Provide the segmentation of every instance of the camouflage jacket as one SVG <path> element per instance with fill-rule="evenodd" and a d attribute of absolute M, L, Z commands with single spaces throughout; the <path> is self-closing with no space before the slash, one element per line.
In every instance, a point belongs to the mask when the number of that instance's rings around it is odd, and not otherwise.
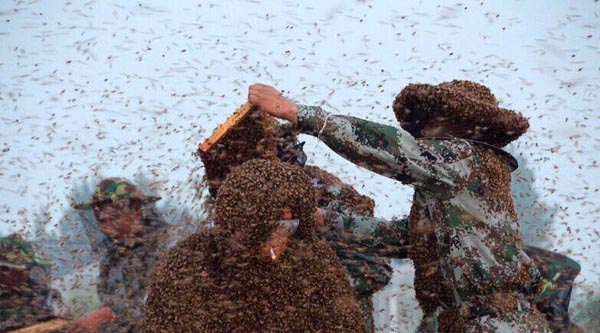
<path fill-rule="evenodd" d="M 144 227 L 136 236 L 125 242 L 106 243 L 107 250 L 101 262 L 100 271 L 97 286 L 98 295 L 102 305 L 110 308 L 115 314 L 115 322 L 103 328 L 102 332 L 139 332 L 139 322 L 143 317 L 143 310 L 148 290 L 149 279 L 156 263 L 160 257 L 161 251 L 168 246 L 168 235 L 167 226 L 164 222 L 160 221 Z"/>
<path fill-rule="evenodd" d="M 376 247 L 371 246 L 376 242 L 371 242 L 372 238 L 367 239 L 363 238 L 351 239 L 348 234 L 349 229 L 333 228 L 323 233 L 326 239 L 331 243 L 342 263 L 352 278 L 352 284 L 355 291 L 359 296 L 363 294 L 369 296 L 385 287 L 391 279 L 393 271 L 390 265 L 389 258 L 391 257 L 388 252 L 378 252 Z M 329 210 L 324 210 L 326 223 L 328 225 L 336 225 L 347 223 L 347 221 L 379 221 L 376 217 L 355 216 L 344 214 Z"/>
<path fill-rule="evenodd" d="M 49 274 L 40 270 L 40 266 L 32 269 L 29 275 L 29 286 L 16 291 L 0 291 L 0 331 L 8 330 L 36 324 L 57 317 L 61 312 L 59 309 L 64 307 L 59 292 L 53 289 L 48 287 L 47 282 Z"/>
<path fill-rule="evenodd" d="M 541 275 L 540 290 L 532 290 L 535 306 L 545 316 L 553 333 L 567 333 L 572 325 L 569 313 L 570 298 L 575 279 L 581 269 L 580 265 L 572 259 L 564 255 L 532 246 L 525 246 L 524 251 L 534 262 Z M 327 232 L 327 238 L 343 239 L 343 242 L 361 248 L 361 255 L 373 257 L 377 255 L 400 259 L 407 258 L 407 251 L 403 251 L 408 244 L 409 236 L 408 218 L 386 220 L 374 217 L 338 214 L 326 208 L 326 223 L 332 227 Z M 438 333 L 437 314 L 436 310 L 424 315 L 423 319 L 417 331 L 421 333 Z M 352 266 L 348 266 L 348 270 L 352 270 Z M 355 265 L 361 263 L 356 261 Z"/>
<path fill-rule="evenodd" d="M 539 279 L 539 274 L 532 261 L 524 252 L 517 219 L 510 197 L 495 198 L 490 192 L 481 171 L 486 147 L 482 149 L 469 140 L 415 139 L 407 132 L 399 128 L 378 124 L 353 117 L 330 115 L 318 107 L 299 105 L 298 110 L 298 128 L 304 133 L 316 136 L 332 149 L 350 161 L 377 173 L 414 186 L 415 192 L 411 219 L 415 223 L 411 227 L 411 245 L 427 244 L 428 261 L 433 261 L 443 279 L 445 292 L 450 296 L 450 306 L 459 306 L 473 304 L 484 304 L 498 291 L 520 290 L 528 292 Z M 353 237 L 366 240 L 371 249 L 380 243 L 372 227 L 385 226 L 385 221 L 370 219 L 370 226 L 356 222 L 356 228 L 352 228 Z M 504 172 L 508 172 L 510 163 L 507 159 Z M 432 240 L 435 246 L 431 248 Z"/>
<path fill-rule="evenodd" d="M 408 222 L 406 218 L 400 218 L 394 217 L 389 220 L 377 217 L 352 214 L 345 211 L 327 209 L 323 209 L 328 230 L 326 230 L 325 235 L 329 240 L 342 242 L 357 248 L 359 252 L 371 256 L 375 255 L 383 257 L 399 259 L 408 259 L 409 236 Z"/>

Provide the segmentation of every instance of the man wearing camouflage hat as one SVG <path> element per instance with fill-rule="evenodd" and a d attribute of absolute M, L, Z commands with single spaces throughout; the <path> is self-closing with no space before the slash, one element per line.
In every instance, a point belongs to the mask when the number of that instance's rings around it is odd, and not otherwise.
<path fill-rule="evenodd" d="M 305 166 L 305 170 L 313 179 L 313 183 L 317 192 L 318 205 L 317 220 L 320 232 L 332 243 L 342 262 L 350 274 L 357 301 L 365 317 L 367 332 L 375 332 L 372 295 L 386 286 L 391 278 L 391 269 L 388 265 L 389 258 L 400 259 L 408 259 L 409 239 L 409 227 L 408 218 L 393 218 L 389 220 L 373 216 L 374 203 L 371 198 L 359 194 L 352 186 L 345 184 L 338 178 L 315 166 Z M 532 246 L 525 246 L 524 251 L 533 261 L 541 274 L 542 291 L 536 290 L 535 295 L 531 295 L 538 310 L 544 314 L 549 323 L 553 333 L 578 333 L 583 331 L 570 321 L 569 308 L 571 294 L 575 279 L 579 273 L 581 268 L 579 264 L 567 256 Z M 437 312 L 433 311 L 424 316 L 418 331 L 422 333 L 438 333 Z"/>
<path fill-rule="evenodd" d="M 99 298 L 104 307 L 85 314 L 71 325 L 70 332 L 81 332 L 89 330 L 107 332 L 139 332 L 138 321 L 143 318 L 143 307 L 147 293 L 147 279 L 159 257 L 161 250 L 166 247 L 168 234 L 167 225 L 154 209 L 147 205 L 160 199 L 160 197 L 148 196 L 127 180 L 123 178 L 106 178 L 96 188 L 90 200 L 74 205 L 78 209 L 92 209 L 99 229 L 107 238 L 105 242 L 106 252 L 101 262 L 97 286 Z"/>
<path fill-rule="evenodd" d="M 500 148 L 522 135 L 529 126 L 526 118 L 514 111 L 501 108 L 488 88 L 473 82 L 456 80 L 435 86 L 424 84 L 411 84 L 398 95 L 394 104 L 394 111 L 403 129 L 378 124 L 357 118 L 331 115 L 317 107 L 297 105 L 285 98 L 273 87 L 257 84 L 250 86 L 248 97 L 250 102 L 273 116 L 291 121 L 304 133 L 316 136 L 342 156 L 372 171 L 415 187 L 409 226 L 411 249 L 409 254 L 415 265 L 415 291 L 424 313 L 438 312 L 439 332 L 551 332 L 546 319 L 532 304 L 532 295 L 539 286 L 541 277 L 532 260 L 524 251 L 517 218 L 510 193 L 510 172 L 517 166 L 514 158 Z"/>
<path fill-rule="evenodd" d="M 34 251 L 32 244 L 27 241 L 17 234 L 13 234 L 0 239 L 0 330 L 4 331 L 37 324 L 55 318 L 65 310 L 61 300 L 60 295 L 57 291 L 49 287 L 50 277 L 49 271 L 50 261 Z"/>

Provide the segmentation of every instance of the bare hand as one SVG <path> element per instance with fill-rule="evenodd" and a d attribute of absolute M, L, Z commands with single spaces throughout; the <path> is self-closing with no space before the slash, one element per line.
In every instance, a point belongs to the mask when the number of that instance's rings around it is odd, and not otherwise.
<path fill-rule="evenodd" d="M 105 325 L 113 321 L 115 316 L 111 309 L 107 307 L 104 307 L 88 312 L 80 317 L 76 320 L 72 324 L 68 331 L 69 333 L 88 332 L 97 332 Z"/>
<path fill-rule="evenodd" d="M 291 101 L 286 98 L 277 90 L 271 86 L 258 83 L 249 86 L 248 97 L 248 101 L 252 104 L 257 106 L 272 116 L 278 118 L 288 120 L 293 123 L 296 123 L 297 119 L 297 106 Z"/>

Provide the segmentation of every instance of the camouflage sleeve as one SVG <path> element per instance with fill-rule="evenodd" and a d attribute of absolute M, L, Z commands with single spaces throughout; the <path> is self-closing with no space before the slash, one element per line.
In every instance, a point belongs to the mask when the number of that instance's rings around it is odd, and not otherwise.
<path fill-rule="evenodd" d="M 375 217 L 346 215 L 326 208 L 322 208 L 328 227 L 323 235 L 330 241 L 338 241 L 361 249 L 361 252 L 372 255 L 402 259 L 407 258 L 408 234 L 408 219 L 394 219 L 388 220 Z"/>
<path fill-rule="evenodd" d="M 384 125 L 353 117 L 328 114 L 321 107 L 315 106 L 298 105 L 298 119 L 297 126 L 303 133 L 316 136 L 338 154 L 358 165 L 377 173 L 400 181 L 404 183 L 428 188 L 433 187 L 454 187 L 459 180 L 464 178 L 469 172 L 469 163 L 462 161 L 455 163 L 444 163 L 445 158 L 443 149 L 437 150 L 429 150 L 419 144 L 411 134 L 402 129 L 391 126 Z"/>

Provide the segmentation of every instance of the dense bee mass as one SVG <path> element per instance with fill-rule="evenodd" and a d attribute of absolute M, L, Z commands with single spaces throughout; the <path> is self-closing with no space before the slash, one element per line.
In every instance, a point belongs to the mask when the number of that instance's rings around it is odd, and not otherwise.
<path fill-rule="evenodd" d="M 206 153 L 200 152 L 200 156 L 205 167 L 205 176 L 208 181 L 209 189 L 212 196 L 215 196 L 221 183 L 225 178 L 232 168 L 252 158 L 269 158 L 276 155 L 276 148 L 272 133 L 274 129 L 278 126 L 275 120 L 254 109 L 251 114 L 246 117 L 210 150 Z"/>
<path fill-rule="evenodd" d="M 211 230 L 195 234 L 182 241 L 169 251 L 157 267 L 146 306 L 144 327 L 147 332 L 184 332 L 189 331 L 218 332 L 365 332 L 360 312 L 352 297 L 352 291 L 345 272 L 334 252 L 315 236 L 313 229 L 315 205 L 314 192 L 309 178 L 301 169 L 287 164 L 265 160 L 252 160 L 234 169 L 220 188 L 216 204 L 216 226 Z M 256 255 L 282 213 L 285 206 L 290 206 L 294 217 L 300 220 L 299 226 L 284 254 L 276 262 Z"/>
<path fill-rule="evenodd" d="M 451 304 L 452 300 L 452 296 L 449 289 L 441 283 L 442 279 L 439 270 L 439 264 L 440 257 L 435 247 L 436 241 L 434 233 L 436 229 L 422 227 L 419 220 L 418 212 L 424 208 L 415 200 L 411 208 L 411 213 L 409 219 L 409 241 L 411 245 L 409 249 L 409 255 L 415 267 L 415 278 L 414 283 L 415 294 L 420 306 L 424 313 L 435 311 L 440 303 Z"/>
<path fill-rule="evenodd" d="M 434 86 L 429 84 L 410 84 L 398 94 L 393 104 L 393 109 L 396 117 L 411 134 L 416 137 L 422 136 L 421 131 L 427 124 L 434 120 L 443 121 L 447 120 L 451 122 L 453 127 L 463 133 L 462 138 L 475 139 L 497 146 L 502 147 L 515 140 L 528 130 L 529 124 L 527 120 L 523 115 L 512 110 L 500 108 L 496 99 L 487 87 L 471 81 L 454 80 Z"/>
<path fill-rule="evenodd" d="M 453 300 L 451 285 L 444 282 L 443 274 L 440 270 L 440 254 L 436 246 L 437 242 L 435 233 L 435 229 L 423 229 L 420 224 L 416 212 L 423 209 L 415 199 L 411 212 L 409 232 L 411 247 L 409 254 L 415 266 L 415 287 L 416 297 L 424 312 L 430 312 L 445 304 L 451 304 Z M 474 154 L 479 162 L 473 171 L 470 180 L 479 185 L 476 191 L 484 200 L 490 215 L 497 211 L 506 212 L 511 219 L 517 220 L 510 190 L 511 178 L 506 156 L 499 154 L 489 147 L 476 145 Z M 517 300 L 515 295 L 520 286 L 535 284 L 524 266 L 521 274 L 516 274 L 500 282 L 496 281 L 481 282 L 480 288 L 483 292 L 478 302 L 487 303 L 494 303 L 502 312 L 502 308 L 509 309 L 516 307 Z M 454 333 L 465 332 L 465 315 L 456 308 L 450 308 L 441 312 L 438 320 L 441 331 Z M 541 313 L 535 307 L 527 310 L 530 314 L 524 319 L 528 327 L 543 327 L 548 324 Z M 523 243 L 518 232 L 507 233 L 501 237 L 511 237 L 511 242 L 517 246 L 522 247 Z M 490 231 L 489 238 L 501 238 Z M 502 298 L 497 297 L 502 294 Z"/>
<path fill-rule="evenodd" d="M 351 186 L 342 182 L 338 177 L 316 166 L 306 166 L 304 170 L 308 176 L 312 178 L 312 184 L 316 191 L 316 205 L 336 212 L 358 216 L 373 216 L 374 208 L 374 202 L 371 198 L 361 195 Z M 277 157 L 280 161 L 301 165 L 303 156 L 302 145 L 296 142 L 297 133 L 292 125 L 279 125 L 275 123 L 268 123 L 256 116 L 246 121 L 246 127 L 237 127 L 237 134 L 244 130 L 249 131 L 263 126 L 262 134 L 264 138 L 259 141 L 264 146 L 276 148 Z M 358 263 L 352 254 L 357 249 L 341 241 L 336 237 L 327 237 L 330 245 L 340 258 L 341 263 L 345 266 L 354 281 L 362 286 L 368 285 L 373 287 L 371 294 L 386 285 L 391 275 L 391 269 L 386 262 L 381 261 L 378 265 L 368 264 L 364 262 Z M 221 161 L 217 163 L 203 157 L 203 162 L 208 169 L 213 164 L 225 172 L 218 174 L 207 174 L 207 179 L 212 188 L 211 194 L 216 195 L 221 178 L 227 176 L 227 171 L 242 163 L 244 159 Z M 356 300 L 361 308 L 366 323 L 372 323 L 372 303 L 370 294 L 366 295 L 364 290 L 355 286 L 354 291 Z M 241 144 L 233 145 L 221 144 L 218 149 L 223 154 L 234 154 L 238 153 L 237 149 L 261 150 L 261 146 L 255 147 L 251 144 L 245 147 Z M 250 158 L 253 154 L 245 154 L 241 156 Z M 385 271 L 383 280 L 381 270 Z M 260 156 L 270 158 L 273 154 L 266 156 Z M 327 224 L 334 223 L 328 219 Z M 231 140 L 228 136 L 226 143 Z M 247 126 L 250 122 L 253 126 Z M 223 163 L 229 163 L 226 167 Z"/>
<path fill-rule="evenodd" d="M 561 299 L 551 304 L 554 310 L 563 308 L 565 324 L 570 311 L 582 331 L 600 332 L 600 258 L 598 254 L 600 185 L 599 160 L 600 50 L 599 1 L 418 1 L 357 1 L 245 1 L 16 1 L 0 1 L 1 130 L 0 149 L 0 237 L 17 233 L 33 244 L 36 253 L 45 254 L 50 260 L 47 282 L 61 294 L 65 308 L 52 314 L 74 319 L 104 304 L 98 297 L 97 281 L 105 240 L 92 213 L 75 211 L 70 204 L 88 198 L 96 181 L 107 176 L 129 177 L 163 198 L 156 209 L 169 225 L 170 241 L 182 239 L 212 221 L 197 225 L 205 217 L 212 217 L 211 206 L 205 206 L 205 168 L 189 159 L 190 152 L 219 124 L 223 115 L 245 101 L 247 85 L 258 83 L 273 85 L 296 103 L 320 105 L 327 111 L 394 126 L 389 97 L 408 82 L 440 83 L 456 76 L 490 86 L 503 108 L 521 110 L 533 125 L 527 134 L 506 148 L 519 159 L 520 169 L 513 174 L 513 196 L 525 243 L 555 254 L 567 254 L 581 266 L 565 275 L 564 258 L 549 266 L 547 286 L 563 288 Z M 413 285 L 427 284 L 438 259 L 422 252 L 424 271 L 414 279 L 407 260 L 397 268 L 394 286 L 374 297 L 376 321 L 383 332 L 413 332 L 421 319 L 415 303 Z M 404 216 L 410 211 L 412 190 L 357 168 L 349 168 L 315 140 L 306 144 L 319 165 L 375 199 L 381 216 Z M 31 287 L 33 270 L 14 267 L 14 258 L 0 258 L 0 287 L 0 314 L 29 313 L 27 324 L 39 319 L 19 298 L 31 298 L 38 308 L 41 289 Z M 467 88 L 480 102 L 456 101 L 469 107 L 457 108 L 491 121 L 485 107 L 499 105 L 482 87 Z M 395 108 L 416 117 L 416 103 L 433 109 L 436 99 L 453 109 L 451 98 L 428 97 L 432 88 L 410 85 L 422 95 Z M 230 155 L 232 163 L 220 164 L 216 156 L 209 167 L 212 196 L 231 168 L 247 160 Z M 489 205 L 501 207 L 507 194 L 490 192 Z M 259 155 L 254 142 L 249 150 L 239 149 L 250 158 Z M 509 141 L 501 126 L 495 142 Z M 433 230 L 425 230 L 420 240 L 435 237 Z M 485 132 L 485 126 L 479 125 L 464 130 Z M 505 189 L 504 179 L 488 186 Z M 450 305 L 453 297 L 442 296 L 440 301 Z M 420 248 L 434 252 L 430 242 Z M 428 209 L 417 201 L 418 212 Z M 8 321 L 1 317 L 0 332 Z M 365 167 L 372 159 L 356 162 Z M 334 202 L 317 198 L 320 205 Z"/>

